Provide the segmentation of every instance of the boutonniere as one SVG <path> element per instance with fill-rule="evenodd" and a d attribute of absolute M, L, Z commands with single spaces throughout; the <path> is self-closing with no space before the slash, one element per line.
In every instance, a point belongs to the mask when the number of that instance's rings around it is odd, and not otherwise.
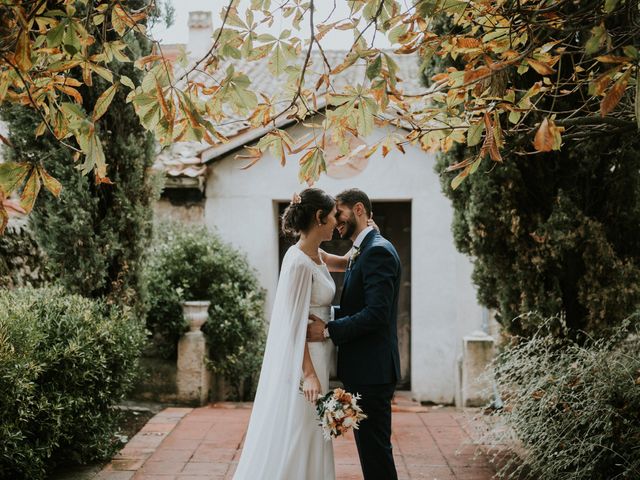
<path fill-rule="evenodd" d="M 348 269 L 351 269 L 353 265 L 359 256 L 360 254 L 360 248 L 358 247 L 354 247 L 350 257 L 349 260 Z"/>

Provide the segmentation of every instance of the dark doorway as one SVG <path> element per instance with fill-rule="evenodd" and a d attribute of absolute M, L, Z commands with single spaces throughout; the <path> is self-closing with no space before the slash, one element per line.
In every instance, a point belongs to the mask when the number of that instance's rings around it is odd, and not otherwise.
<path fill-rule="evenodd" d="M 410 389 L 411 355 L 411 202 L 377 202 L 373 201 L 373 218 L 379 227 L 383 236 L 393 243 L 401 259 L 402 269 L 401 286 L 398 309 L 398 332 L 401 366 L 401 377 L 398 387 L 402 389 Z M 322 248 L 327 252 L 343 256 L 351 247 L 351 242 L 347 240 L 342 240 L 335 234 L 331 241 L 322 243 Z M 339 303 L 345 273 L 335 273 L 331 275 L 336 283 L 336 295 L 334 299 L 334 304 Z M 279 243 L 279 257 L 280 265 L 287 249 L 295 242 L 281 236 Z M 281 216 L 289 202 L 278 204 L 279 217 Z"/>

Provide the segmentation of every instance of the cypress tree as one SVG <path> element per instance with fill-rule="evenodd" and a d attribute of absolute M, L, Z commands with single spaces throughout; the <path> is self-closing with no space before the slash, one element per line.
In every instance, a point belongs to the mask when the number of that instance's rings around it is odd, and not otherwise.
<path fill-rule="evenodd" d="M 628 317 L 640 305 L 640 154 L 640 138 L 635 131 L 621 130 L 617 134 L 583 135 L 575 129 L 571 135 L 565 135 L 561 151 L 539 154 L 523 154 L 530 139 L 513 135 L 506 139 L 502 163 L 496 164 L 485 158 L 477 172 L 454 190 L 449 185 L 458 172 L 444 173 L 447 167 L 477 154 L 476 150 L 459 145 L 438 157 L 436 171 L 440 173 L 443 193 L 451 199 L 454 210 L 453 231 L 455 244 L 458 250 L 472 257 L 474 263 L 473 280 L 477 287 L 479 303 L 496 310 L 498 319 L 509 333 L 528 336 L 551 316 L 564 317 L 570 336 L 577 337 L 581 331 L 599 334 Z M 538 77 L 509 72 L 509 80 L 516 88 L 525 92 Z M 555 100 L 566 112 L 581 105 L 581 91 Z M 429 65 L 429 69 L 437 71 L 453 64 L 436 58 Z M 526 120 L 531 127 L 540 121 L 543 115 L 533 114 Z M 569 64 L 559 71 L 567 79 L 573 72 Z M 463 69 L 462 59 L 458 59 L 457 68 Z M 537 107 L 544 112 L 545 104 Z M 563 331 L 557 325 L 556 333 Z"/>

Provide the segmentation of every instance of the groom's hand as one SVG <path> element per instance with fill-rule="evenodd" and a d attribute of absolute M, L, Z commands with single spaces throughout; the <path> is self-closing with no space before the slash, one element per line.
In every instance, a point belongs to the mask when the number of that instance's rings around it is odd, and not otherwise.
<path fill-rule="evenodd" d="M 309 314 L 309 319 L 312 320 L 312 323 L 308 324 L 307 331 L 307 338 L 306 338 L 308 342 L 321 342 L 325 340 L 323 333 L 324 329 L 326 325 L 320 318 L 313 314 Z"/>

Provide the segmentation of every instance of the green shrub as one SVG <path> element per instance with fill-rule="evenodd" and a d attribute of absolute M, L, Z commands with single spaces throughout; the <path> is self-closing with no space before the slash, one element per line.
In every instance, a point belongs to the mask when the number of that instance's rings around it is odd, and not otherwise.
<path fill-rule="evenodd" d="M 264 318 L 264 293 L 245 258 L 203 227 L 186 227 L 182 225 L 164 224 L 159 227 L 144 270 L 148 308 L 147 327 L 152 333 L 161 353 L 166 357 L 175 357 L 177 341 L 188 328 L 182 314 L 181 302 L 187 300 L 211 300 L 210 319 L 202 328 L 211 348 L 209 366 L 216 373 L 223 376 L 234 390 L 236 399 L 246 399 L 252 396 L 260 366 L 265 337 Z"/>
<path fill-rule="evenodd" d="M 501 478 L 518 478 L 519 473 L 531 478 L 573 480 L 640 479 L 640 354 L 640 330 L 637 323 L 630 328 L 628 323 L 607 339 L 591 340 L 582 345 L 547 334 L 538 333 L 530 339 L 505 350 L 496 360 L 496 376 L 499 388 L 504 397 L 505 406 L 495 414 L 507 424 L 522 443 L 525 454 L 522 458 L 507 462 L 501 470 Z"/>
<path fill-rule="evenodd" d="M 10 222 L 4 234 L 0 236 L 0 288 L 14 288 L 26 286 L 33 287 L 44 286 L 51 277 L 44 268 L 45 262 L 43 253 L 36 242 L 34 236 L 26 224 L 26 220 L 14 218 Z"/>
<path fill-rule="evenodd" d="M 138 357 L 144 341 L 144 329 L 126 310 L 105 303 L 67 294 L 61 288 L 25 289 L 0 292 L 0 478 L 17 478 L 40 479 L 57 463 L 79 463 L 110 456 L 118 446 L 113 436 L 116 412 L 111 406 L 121 399 L 134 380 Z"/>

